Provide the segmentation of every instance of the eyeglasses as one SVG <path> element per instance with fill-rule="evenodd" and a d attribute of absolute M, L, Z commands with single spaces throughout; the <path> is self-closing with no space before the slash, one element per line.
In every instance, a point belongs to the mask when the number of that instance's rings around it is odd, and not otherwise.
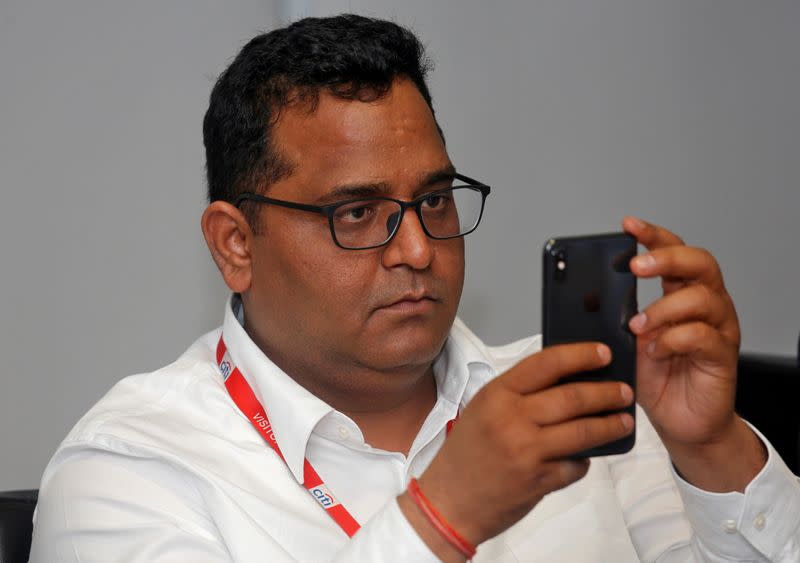
<path fill-rule="evenodd" d="M 237 208 L 245 201 L 250 201 L 321 214 L 328 218 L 331 234 L 336 245 L 346 250 L 358 250 L 375 248 L 388 244 L 397 232 L 407 209 L 414 208 L 426 235 L 434 239 L 448 239 L 460 237 L 470 233 L 476 229 L 482 216 L 485 200 L 490 192 L 490 187 L 460 174 L 454 174 L 455 178 L 466 183 L 427 193 L 411 201 L 405 201 L 384 197 L 376 197 L 353 199 L 322 206 L 317 206 L 276 199 L 249 192 L 241 193 L 233 203 Z"/>

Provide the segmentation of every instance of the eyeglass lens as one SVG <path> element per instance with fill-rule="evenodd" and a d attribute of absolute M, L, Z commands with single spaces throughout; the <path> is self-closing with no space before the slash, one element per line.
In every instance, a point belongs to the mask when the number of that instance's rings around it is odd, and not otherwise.
<path fill-rule="evenodd" d="M 396 230 L 403 209 L 397 202 L 379 199 L 364 199 L 337 207 L 331 218 L 336 238 L 339 244 L 347 248 L 363 248 L 381 245 L 390 239 Z M 483 202 L 483 196 L 480 190 L 466 186 L 433 193 L 422 201 L 419 206 L 423 223 L 429 234 L 435 238 L 447 238 L 463 235 L 474 229 L 480 218 Z"/>

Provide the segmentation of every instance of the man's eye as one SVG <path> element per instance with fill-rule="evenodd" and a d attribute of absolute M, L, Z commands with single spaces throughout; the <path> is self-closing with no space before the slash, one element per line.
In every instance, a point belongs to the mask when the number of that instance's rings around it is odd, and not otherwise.
<path fill-rule="evenodd" d="M 447 203 L 447 197 L 441 194 L 437 194 L 427 197 L 424 201 L 424 206 L 430 209 L 435 209 L 444 207 Z"/>
<path fill-rule="evenodd" d="M 352 206 L 346 206 L 338 209 L 336 213 L 336 219 L 339 221 L 348 222 L 352 223 L 362 221 L 369 218 L 373 212 L 372 206 L 366 205 L 354 205 Z"/>
<path fill-rule="evenodd" d="M 347 214 L 349 218 L 356 219 L 361 219 L 366 213 L 366 207 L 359 207 L 348 210 Z"/>

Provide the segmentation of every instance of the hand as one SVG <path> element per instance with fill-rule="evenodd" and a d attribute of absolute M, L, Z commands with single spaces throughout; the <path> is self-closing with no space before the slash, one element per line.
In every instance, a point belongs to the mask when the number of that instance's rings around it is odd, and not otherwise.
<path fill-rule="evenodd" d="M 707 250 L 686 246 L 678 236 L 663 228 L 630 217 L 623 220 L 623 227 L 650 251 L 631 260 L 631 271 L 639 278 L 661 277 L 663 295 L 631 320 L 630 328 L 637 336 L 637 400 L 664 439 L 687 444 L 700 444 L 712 441 L 728 429 L 734 419 L 734 404 L 740 330 L 733 303 L 726 291 L 718 264 Z"/>
<path fill-rule="evenodd" d="M 667 230 L 628 216 L 623 222 L 623 228 L 650 251 L 631 260 L 631 270 L 639 278 L 661 277 L 664 295 L 630 320 L 630 328 L 637 336 L 637 400 L 644 409 L 671 455 L 673 462 L 689 481 L 708 490 L 727 490 L 742 489 L 763 464 L 764 458 L 760 441 L 736 414 L 734 409 L 740 329 L 733 303 L 725 288 L 719 266 L 708 250 L 686 246 L 678 236 Z"/>
<path fill-rule="evenodd" d="M 633 430 L 633 418 L 628 414 L 597 415 L 630 405 L 633 399 L 630 387 L 619 382 L 585 382 L 554 385 L 563 376 L 608 365 L 611 356 L 607 346 L 596 343 L 581 343 L 550 347 L 527 358 L 485 386 L 468 404 L 440 451 L 419 480 L 421 490 L 458 532 L 476 545 L 504 530 L 524 516 L 548 493 L 566 486 L 583 477 L 588 470 L 589 460 L 571 460 L 567 457 L 582 451 L 623 437 Z M 436 534 L 407 495 L 399 497 L 401 508 L 428 545 L 443 559 L 447 553 L 447 543 L 438 551 Z"/>

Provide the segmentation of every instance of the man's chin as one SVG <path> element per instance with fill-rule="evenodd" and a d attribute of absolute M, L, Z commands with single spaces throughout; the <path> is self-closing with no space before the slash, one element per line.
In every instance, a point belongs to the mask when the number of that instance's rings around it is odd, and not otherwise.
<path fill-rule="evenodd" d="M 364 359 L 369 358 L 369 363 L 377 369 L 386 370 L 391 370 L 426 366 L 431 364 L 442 350 L 452 324 L 438 323 L 434 324 L 429 321 L 425 323 L 404 323 L 393 330 L 387 331 L 373 339 L 369 349 L 363 347 L 362 352 L 367 352 Z"/>

